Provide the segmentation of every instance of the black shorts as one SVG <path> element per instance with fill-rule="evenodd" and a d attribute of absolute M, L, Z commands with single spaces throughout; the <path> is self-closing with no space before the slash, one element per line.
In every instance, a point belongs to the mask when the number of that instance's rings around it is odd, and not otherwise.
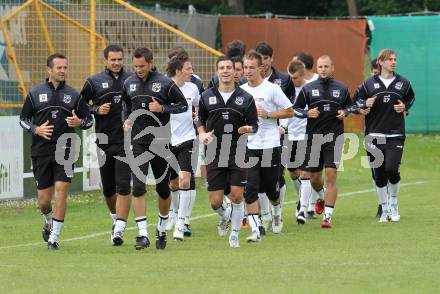
<path fill-rule="evenodd" d="M 317 136 L 313 135 L 309 135 L 307 142 L 307 146 L 305 162 L 305 171 L 313 173 L 322 171 L 323 168 L 338 168 L 340 161 L 344 141 L 342 135 L 328 134 L 325 138 L 329 138 L 328 142 L 324 142 L 321 135 Z"/>
<path fill-rule="evenodd" d="M 251 161 L 253 164 L 253 158 L 258 158 L 257 164 L 256 164 L 248 168 L 248 172 L 245 197 L 246 203 L 252 203 L 258 199 L 258 193 L 266 193 L 269 199 L 273 201 L 277 200 L 279 197 L 279 181 L 280 175 L 281 153 L 281 147 L 274 147 L 276 148 L 264 149 L 266 150 L 258 149 L 255 150 L 251 149 L 247 149 L 246 156 L 247 162 Z"/>
<path fill-rule="evenodd" d="M 293 141 L 289 141 L 289 145 L 290 149 L 289 156 L 287 164 L 286 163 L 288 171 L 293 171 L 297 169 L 304 170 L 305 166 L 304 164 L 305 162 L 307 146 L 307 140 L 305 139 L 303 140 Z"/>
<path fill-rule="evenodd" d="M 181 171 L 190 172 L 191 174 L 191 178 L 190 189 L 195 189 L 195 182 L 193 164 L 193 160 L 196 167 L 197 165 L 195 160 L 194 162 L 193 158 L 197 160 L 198 154 L 194 154 L 194 147 L 193 149 L 194 140 L 189 140 L 175 146 L 170 146 L 170 149 L 176 158 Z M 178 177 L 178 171 L 176 171 L 172 168 L 170 168 L 170 181 Z"/>
<path fill-rule="evenodd" d="M 164 199 L 168 198 L 170 194 L 169 184 L 169 176 L 170 168 L 167 160 L 151 152 L 145 153 L 150 150 L 150 146 L 143 144 L 133 144 L 132 149 L 134 157 L 134 161 L 130 162 L 130 167 L 132 171 L 133 187 L 133 196 L 138 197 L 144 195 L 146 192 L 146 181 L 150 164 L 155 179 L 156 189 L 158 196 Z M 144 157 L 147 153 L 148 154 L 145 158 L 149 161 L 142 160 L 142 164 L 140 156 Z"/>
<path fill-rule="evenodd" d="M 70 183 L 73 176 L 74 165 L 68 166 L 67 168 L 63 165 L 58 164 L 55 159 L 55 155 L 49 155 L 45 156 L 36 156 L 31 158 L 32 162 L 33 172 L 37 187 L 38 190 L 46 189 L 54 185 L 54 183 L 58 181 L 62 182 L 66 182 Z"/>
<path fill-rule="evenodd" d="M 129 195 L 131 191 L 130 186 L 131 176 L 131 172 L 129 164 L 115 158 L 115 156 L 122 157 L 126 156 L 123 144 L 114 144 L 110 145 L 100 145 L 100 149 L 97 150 L 99 165 L 100 163 L 100 173 L 104 197 L 112 197 L 116 193 L 120 195 Z"/>
<path fill-rule="evenodd" d="M 208 187 L 207 190 L 210 191 L 225 190 L 226 185 L 229 183 L 230 186 L 240 186 L 244 187 L 246 184 L 246 180 L 247 174 L 245 168 L 241 168 L 236 165 L 234 161 L 230 160 L 227 167 L 219 167 L 219 161 L 215 160 L 206 166 Z"/>

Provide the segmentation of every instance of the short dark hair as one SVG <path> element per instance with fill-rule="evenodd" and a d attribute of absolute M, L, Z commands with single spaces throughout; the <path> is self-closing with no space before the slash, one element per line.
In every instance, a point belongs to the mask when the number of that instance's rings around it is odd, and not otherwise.
<path fill-rule="evenodd" d="M 273 48 L 266 42 L 260 42 L 256 45 L 255 50 L 257 52 L 264 56 L 268 56 L 272 57 L 273 53 Z"/>
<path fill-rule="evenodd" d="M 299 60 L 304 63 L 306 69 L 308 70 L 312 70 L 314 64 L 314 60 L 313 56 L 309 53 L 302 52 L 299 52 L 294 54 L 294 56 L 296 56 L 298 60 Z"/>
<path fill-rule="evenodd" d="M 62 59 L 66 59 L 67 61 L 67 57 L 64 55 L 60 53 L 55 53 L 53 54 L 49 56 L 48 56 L 46 65 L 51 68 L 53 67 L 53 60 L 57 58 Z"/>
<path fill-rule="evenodd" d="M 233 60 L 228 56 L 222 56 L 218 58 L 216 62 L 216 67 L 218 70 L 218 64 L 223 61 L 231 61 L 232 64 L 234 69 L 235 69 L 235 64 Z"/>
<path fill-rule="evenodd" d="M 257 65 L 260 66 L 261 66 L 263 62 L 263 58 L 262 54 L 258 52 L 255 50 L 251 50 L 245 55 L 244 60 L 248 59 L 250 60 L 254 59 L 257 60 Z"/>
<path fill-rule="evenodd" d="M 137 47 L 133 53 L 133 58 L 144 58 L 146 62 L 151 62 L 153 59 L 153 55 L 150 49 L 149 49 L 145 47 L 139 47 L 138 49 Z"/>
<path fill-rule="evenodd" d="M 179 55 L 174 55 L 169 61 L 167 66 L 166 71 L 168 77 L 173 77 L 176 75 L 176 71 L 178 70 L 182 70 L 185 62 L 189 61 L 189 59 L 187 55 L 185 54 L 177 54 Z"/>
<path fill-rule="evenodd" d="M 379 65 L 377 61 L 377 59 L 373 59 L 371 62 L 371 69 L 379 69 Z"/>
<path fill-rule="evenodd" d="M 233 56 L 235 57 L 231 57 L 231 61 L 232 60 L 234 64 L 238 62 L 242 64 L 243 67 L 243 60 L 241 56 Z"/>
<path fill-rule="evenodd" d="M 181 46 L 177 46 L 170 50 L 170 52 L 168 53 L 168 57 L 170 60 L 173 56 L 180 55 L 186 55 L 189 59 L 189 56 L 186 50 Z"/>
<path fill-rule="evenodd" d="M 246 46 L 244 42 L 240 40 L 234 40 L 227 44 L 226 49 L 226 55 L 232 58 L 233 57 L 238 57 L 242 58 L 244 55 L 246 50 Z"/>
<path fill-rule="evenodd" d="M 104 58 L 107 59 L 109 54 L 109 52 L 122 52 L 123 54 L 123 50 L 122 46 L 114 44 L 109 44 L 104 50 Z"/>

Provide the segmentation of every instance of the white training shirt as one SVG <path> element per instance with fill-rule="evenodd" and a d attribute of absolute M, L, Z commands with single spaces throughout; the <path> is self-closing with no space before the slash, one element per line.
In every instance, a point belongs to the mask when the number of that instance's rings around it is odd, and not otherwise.
<path fill-rule="evenodd" d="M 314 74 L 310 80 L 305 79 L 306 83 L 306 84 L 316 80 L 320 77 L 319 76 L 317 73 L 314 73 Z"/>
<path fill-rule="evenodd" d="M 226 104 L 230 97 L 231 97 L 235 90 L 231 92 L 227 93 L 229 92 L 223 92 L 219 90 L 219 92 L 223 99 L 225 104 Z"/>
<path fill-rule="evenodd" d="M 294 117 L 288 119 L 288 139 L 291 141 L 295 141 L 304 140 L 306 131 L 307 120 L 306 118 L 302 119 L 294 116 Z M 299 87 L 295 87 L 295 97 L 299 97 L 298 96 L 302 88 L 305 84 L 303 86 Z M 306 108 L 307 110 L 307 105 Z"/>
<path fill-rule="evenodd" d="M 383 83 L 388 90 L 389 85 L 395 80 L 395 76 L 392 76 L 394 77 L 388 79 L 384 78 L 383 77 L 379 75 L 379 78 Z"/>
<path fill-rule="evenodd" d="M 188 106 L 188 110 L 183 113 L 174 114 L 170 114 L 171 138 L 171 145 L 175 146 L 186 141 L 191 140 L 196 138 L 196 134 L 193 122 L 192 110 L 192 106 L 198 107 L 200 98 L 199 90 L 195 84 L 190 82 L 186 82 L 183 86 L 179 88 L 184 95 L 187 101 Z"/>
<path fill-rule="evenodd" d="M 255 100 L 256 107 L 263 107 L 268 112 L 273 112 L 282 109 L 287 109 L 293 105 L 283 92 L 279 86 L 264 79 L 261 84 L 255 87 L 251 87 L 248 83 L 241 85 L 241 88 L 251 94 Z M 264 119 L 260 117 L 258 119 L 258 129 L 257 133 L 249 136 L 247 145 L 249 149 L 264 149 L 278 147 L 280 146 L 280 137 L 278 127 L 277 119 Z"/>

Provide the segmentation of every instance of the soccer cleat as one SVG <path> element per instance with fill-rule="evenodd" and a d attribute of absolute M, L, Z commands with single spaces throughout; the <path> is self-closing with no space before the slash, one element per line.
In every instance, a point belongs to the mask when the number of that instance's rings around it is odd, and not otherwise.
<path fill-rule="evenodd" d="M 184 226 L 183 233 L 185 237 L 191 237 L 192 235 L 192 230 L 189 224 L 185 224 Z"/>
<path fill-rule="evenodd" d="M 149 247 L 150 246 L 150 242 L 147 236 L 138 236 L 137 238 L 136 236 L 135 249 L 137 250 L 141 250 Z"/>
<path fill-rule="evenodd" d="M 317 199 L 316 203 L 315 204 L 315 210 L 318 215 L 321 215 L 323 212 L 325 208 L 325 201 L 322 199 Z"/>
<path fill-rule="evenodd" d="M 229 244 L 231 248 L 236 248 L 240 247 L 239 242 L 238 236 L 234 235 L 230 235 L 229 240 Z"/>
<path fill-rule="evenodd" d="M 391 208 L 391 210 L 390 221 L 395 222 L 399 222 L 400 220 L 400 216 L 398 211 L 398 207 L 394 208 Z"/>
<path fill-rule="evenodd" d="M 273 218 L 272 223 L 272 230 L 274 234 L 278 234 L 281 233 L 283 227 L 283 223 L 281 217 L 282 216 L 277 216 L 276 214 Z"/>
<path fill-rule="evenodd" d="M 123 240 L 123 232 L 121 231 L 117 231 L 112 234 L 112 242 L 113 246 L 120 246 L 122 245 L 124 241 Z"/>
<path fill-rule="evenodd" d="M 379 223 L 389 222 L 390 220 L 390 214 L 386 212 L 383 212 L 380 217 L 379 219 Z"/>
<path fill-rule="evenodd" d="M 156 249 L 161 250 L 165 249 L 167 242 L 167 235 L 166 231 L 164 232 L 158 232 L 160 231 L 156 229 Z"/>
<path fill-rule="evenodd" d="M 306 223 L 306 218 L 304 212 L 305 211 L 300 211 L 297 217 L 297 223 L 303 225 Z"/>
<path fill-rule="evenodd" d="M 59 250 L 59 248 L 60 246 L 58 242 L 48 242 L 48 250 L 52 251 Z"/>
<path fill-rule="evenodd" d="M 245 229 L 249 227 L 248 222 L 247 224 L 247 219 L 245 218 L 243 218 L 241 226 L 241 228 Z"/>
<path fill-rule="evenodd" d="M 322 223 L 321 226 L 323 228 L 329 229 L 332 228 L 331 219 L 329 218 L 324 218 Z"/>
<path fill-rule="evenodd" d="M 51 228 L 51 224 L 47 223 L 45 223 L 42 230 L 42 236 L 44 241 L 47 242 L 48 242 L 50 234 Z"/>
<path fill-rule="evenodd" d="M 173 239 L 179 241 L 183 241 L 184 239 L 184 230 L 182 230 L 177 227 L 176 226 L 173 234 Z"/>
<path fill-rule="evenodd" d="M 382 207 L 380 203 L 378 206 L 378 207 L 376 215 L 376 218 L 379 219 L 381 217 L 382 213 Z"/>
<path fill-rule="evenodd" d="M 260 242 L 261 240 L 259 233 L 256 231 L 252 231 L 250 235 L 246 238 L 246 240 L 248 243 L 255 242 Z"/>
<path fill-rule="evenodd" d="M 174 216 L 172 215 L 175 213 L 170 213 L 169 217 L 167 221 L 166 227 L 166 231 L 169 231 L 173 229 L 175 224 L 175 220 L 176 221 Z"/>
<path fill-rule="evenodd" d="M 317 215 L 316 215 L 315 211 L 308 211 L 307 214 L 307 219 L 311 220 L 313 219 L 317 219 Z"/>
<path fill-rule="evenodd" d="M 221 218 L 220 222 L 219 223 L 217 229 L 218 227 L 218 233 L 220 237 L 223 237 L 227 235 L 229 227 L 229 218 L 227 219 Z"/>

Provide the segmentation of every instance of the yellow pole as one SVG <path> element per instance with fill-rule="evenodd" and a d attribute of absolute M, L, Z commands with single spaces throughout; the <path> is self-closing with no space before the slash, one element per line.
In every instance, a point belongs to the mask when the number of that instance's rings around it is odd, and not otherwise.
<path fill-rule="evenodd" d="M 113 0 L 117 3 L 136 13 L 164 28 L 172 32 L 204 49 L 208 51 L 217 56 L 221 56 L 224 55 L 220 52 L 195 39 L 184 33 L 174 28 L 154 17 L 135 7 L 121 0 Z"/>
<path fill-rule="evenodd" d="M 44 37 L 50 54 L 54 54 L 55 52 L 53 44 L 51 40 L 43 14 L 40 7 L 40 0 L 35 0 L 34 2 L 37 15 Z"/>
<path fill-rule="evenodd" d="M 19 103 L 2 103 L 1 105 L 0 103 L 0 108 L 6 109 L 17 108 L 19 109 L 23 107 L 23 104 Z"/>
<path fill-rule="evenodd" d="M 90 0 L 90 31 L 92 32 L 90 35 L 90 75 L 91 75 L 95 74 L 96 66 L 95 62 L 96 54 L 95 50 L 96 46 L 96 41 L 95 37 L 96 33 L 96 17 L 95 4 L 96 6 L 95 0 Z"/>
<path fill-rule="evenodd" d="M 27 93 L 27 92 L 21 72 L 17 62 L 17 60 L 11 41 L 7 32 L 7 28 L 6 27 L 5 22 L 1 21 L 1 28 L 3 32 L 4 39 L 8 54 L 9 59 L 13 65 L 16 72 L 17 77 L 19 85 L 19 89 L 23 96 L 24 97 L 26 97 Z"/>

